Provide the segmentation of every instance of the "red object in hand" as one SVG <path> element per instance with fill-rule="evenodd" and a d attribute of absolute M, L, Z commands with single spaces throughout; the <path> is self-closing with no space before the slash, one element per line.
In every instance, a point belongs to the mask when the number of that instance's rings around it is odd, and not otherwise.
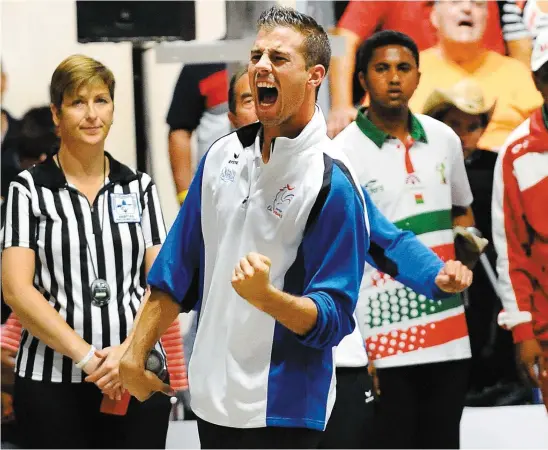
<path fill-rule="evenodd" d="M 107 414 L 123 416 L 126 415 L 131 397 L 129 391 L 124 391 L 121 400 L 112 400 L 105 394 L 101 403 L 100 412 Z"/>

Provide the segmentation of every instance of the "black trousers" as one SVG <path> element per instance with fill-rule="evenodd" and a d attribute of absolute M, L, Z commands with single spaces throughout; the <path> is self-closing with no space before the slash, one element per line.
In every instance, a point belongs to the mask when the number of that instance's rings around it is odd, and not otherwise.
<path fill-rule="evenodd" d="M 363 449 L 374 448 L 373 435 L 373 421 L 376 404 L 376 397 L 371 378 L 366 367 L 359 367 L 355 368 L 336 368 L 337 394 L 333 410 L 325 431 L 320 442 L 319 449 Z"/>
<path fill-rule="evenodd" d="M 375 417 L 376 444 L 377 448 L 420 449 L 456 449 L 460 447 L 460 425 L 469 379 L 470 360 L 459 360 L 437 363 L 382 369 L 377 370 L 380 392 L 378 412 Z"/>
<path fill-rule="evenodd" d="M 323 432 L 305 428 L 269 427 L 241 429 L 243 428 L 233 428 L 216 425 L 197 418 L 198 431 L 202 449 L 294 449 L 317 448 Z"/>
<path fill-rule="evenodd" d="M 15 379 L 14 409 L 25 448 L 165 448 L 171 405 L 168 397 L 162 394 L 156 393 L 148 400 L 141 403 L 132 396 L 126 415 L 120 416 L 100 413 L 100 405 L 104 394 L 92 383 L 56 383 L 35 381 L 18 377 Z"/>

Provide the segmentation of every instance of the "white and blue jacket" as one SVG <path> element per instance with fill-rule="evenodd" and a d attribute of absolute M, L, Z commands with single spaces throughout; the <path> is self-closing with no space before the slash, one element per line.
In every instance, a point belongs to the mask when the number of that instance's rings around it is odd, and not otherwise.
<path fill-rule="evenodd" d="M 189 381 L 194 412 L 204 420 L 220 425 L 239 428 L 274 426 L 325 429 L 335 398 L 334 347 L 355 328 L 354 314 L 369 244 L 369 227 L 363 193 L 342 161 L 346 159 L 342 152 L 330 156 L 333 144 L 326 134 L 325 120 L 318 108 L 315 115 L 296 139 L 279 137 L 273 142 L 269 163 L 263 164 L 259 140 L 260 123 L 252 124 L 226 136 L 214 143 L 200 164 L 184 204 L 150 272 L 148 281 L 151 286 L 168 293 L 186 310 L 199 309 L 199 324 L 189 371 Z M 305 337 L 298 336 L 240 297 L 231 286 L 231 274 L 239 259 L 252 251 L 258 252 L 271 258 L 271 282 L 277 288 L 294 295 L 308 297 L 317 304 L 318 318 L 315 326 Z"/>

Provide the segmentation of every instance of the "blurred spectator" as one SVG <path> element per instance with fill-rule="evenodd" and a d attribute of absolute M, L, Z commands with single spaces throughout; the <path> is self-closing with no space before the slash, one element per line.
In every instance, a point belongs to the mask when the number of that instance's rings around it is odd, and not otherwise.
<path fill-rule="evenodd" d="M 47 156 L 57 147 L 58 141 L 52 116 L 49 106 L 31 108 L 23 117 L 18 124 L 18 133 L 11 141 L 9 151 L 14 153 L 10 153 L 11 169 L 15 172 L 14 177 L 19 172 L 45 160 Z M 19 431 L 13 413 L 13 390 L 15 359 L 21 333 L 21 324 L 15 319 L 10 319 L 2 328 L 1 344 L 2 394 L 2 448 L 8 448 L 19 443 Z M 2 323 L 6 322 L 11 310 L 5 303 L 2 296 Z M 2 208 L 2 229 L 5 216 L 5 212 Z M 2 183 L 8 180 L 3 179 Z"/>
<path fill-rule="evenodd" d="M 17 145 L 17 154 L 19 166 L 24 170 L 29 168 L 34 165 L 44 161 L 48 156 L 57 152 L 59 141 L 54 123 L 52 118 L 52 114 L 49 106 L 31 108 L 22 118 L 20 124 L 20 133 Z"/>
<path fill-rule="evenodd" d="M 330 82 L 332 105 L 332 110 L 328 120 L 329 134 L 334 136 L 355 118 L 356 111 L 353 105 L 361 101 L 352 92 L 352 88 L 356 92 L 360 92 L 357 77 L 353 77 L 356 52 L 361 42 L 379 30 L 390 29 L 402 32 L 410 36 L 417 44 L 421 51 L 436 45 L 438 38 L 430 18 L 435 1 L 362 1 L 350 0 L 334 31 L 336 35 L 344 36 L 346 40 L 346 49 L 344 58 L 334 58 L 331 65 Z M 505 33 L 504 38 L 501 29 L 499 5 L 506 3 L 490 1 L 487 6 L 488 14 L 486 29 L 483 38 L 484 47 L 504 55 L 508 49 L 508 54 L 528 64 L 530 53 L 530 40 L 528 34 Z"/>
<path fill-rule="evenodd" d="M 230 131 L 229 121 L 227 115 L 228 74 L 225 63 L 184 65 L 177 81 L 167 117 L 167 122 L 170 128 L 169 135 L 169 151 L 171 166 L 179 200 L 181 204 L 190 185 L 194 168 L 213 142 Z M 191 139 L 194 130 L 197 136 L 197 150 L 194 158 L 192 158 Z"/>
<path fill-rule="evenodd" d="M 7 196 L 10 183 L 20 171 L 16 162 L 16 142 L 19 126 L 19 121 L 13 118 L 7 111 L 2 108 L 1 111 L 1 182 L 0 195 L 3 203 Z M 3 103 L 3 97 L 7 87 L 8 80 L 7 75 L 4 71 L 4 64 L 0 62 L 1 81 L 0 82 L 0 103 Z"/>
<path fill-rule="evenodd" d="M 501 17 L 502 21 L 504 34 L 518 32 L 522 35 L 529 35 L 535 38 L 544 30 L 548 30 L 548 1 L 544 0 L 510 0 L 505 2 Z"/>
<path fill-rule="evenodd" d="M 477 227 L 486 239 L 492 242 L 491 225 L 491 206 L 493 175 L 497 154 L 493 152 L 478 150 L 477 145 L 493 114 L 495 106 L 494 101 L 486 102 L 480 85 L 470 78 L 466 78 L 448 89 L 435 89 L 425 102 L 424 112 L 451 127 L 461 139 L 468 178 L 474 199 L 472 208 Z M 513 347 L 510 334 L 496 326 L 496 315 L 500 309 L 500 301 L 490 280 L 482 264 L 477 264 L 474 269 L 474 282 L 467 292 L 468 304 L 466 314 L 472 351 L 471 392 L 485 395 L 486 389 L 495 385 L 504 386 L 518 381 L 513 353 Z M 497 260 L 493 245 L 488 245 L 486 254 L 493 268 Z M 497 402 L 512 401 L 507 397 L 503 398 L 499 395 L 489 399 L 490 406 Z M 505 387 L 500 393 L 509 392 Z"/>
<path fill-rule="evenodd" d="M 435 88 L 448 88 L 464 78 L 471 77 L 479 83 L 488 102 L 498 100 L 490 123 L 478 143 L 478 148 L 493 150 L 500 148 L 510 133 L 536 108 L 541 104 L 542 100 L 534 85 L 529 72 L 525 66 L 514 59 L 490 51 L 482 45 L 482 41 L 486 24 L 488 7 L 485 2 L 462 1 L 464 2 L 441 1 L 435 4 L 432 15 L 432 22 L 438 31 L 439 39 L 438 45 L 420 53 L 422 76 L 417 90 L 411 100 L 410 105 L 414 112 L 423 112 L 426 99 Z"/>
<path fill-rule="evenodd" d="M 548 288 L 548 216 L 546 212 L 548 201 L 548 31 L 544 31 L 537 37 L 532 55 L 531 66 L 535 83 L 544 100 L 544 105 L 535 112 L 511 134 L 498 156 L 494 179 L 492 212 L 493 220 L 493 236 L 498 256 L 499 291 L 502 298 L 504 309 L 499 315 L 499 325 L 512 330 L 524 374 L 536 385 L 541 387 L 545 405 L 548 411 Z"/>
<path fill-rule="evenodd" d="M 241 67 L 230 80 L 228 95 L 228 99 L 229 111 L 228 116 L 231 123 L 234 128 L 239 128 L 254 122 L 258 120 L 255 109 L 255 106 L 251 91 L 247 67 Z"/>

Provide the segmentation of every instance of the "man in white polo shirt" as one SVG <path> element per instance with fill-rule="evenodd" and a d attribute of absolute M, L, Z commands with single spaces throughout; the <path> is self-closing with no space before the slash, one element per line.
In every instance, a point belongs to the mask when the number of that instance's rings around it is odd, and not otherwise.
<path fill-rule="evenodd" d="M 411 231 L 444 260 L 455 259 L 452 229 L 454 225 L 469 227 L 475 223 L 470 208 L 472 196 L 466 175 L 459 138 L 449 127 L 429 117 L 410 114 L 408 102 L 419 82 L 417 46 L 407 35 L 392 31 L 382 31 L 364 43 L 359 54 L 360 81 L 371 97 L 370 108 L 360 110 L 357 119 L 335 138 L 348 157 L 361 183 L 382 213 L 399 228 Z M 470 348 L 463 305 L 458 295 L 437 302 L 399 283 L 390 276 L 390 266 L 380 271 L 370 266 L 365 271 L 361 287 L 359 304 L 364 309 L 358 320 L 362 322 L 370 361 L 375 366 L 381 392 L 378 418 L 379 448 L 459 448 L 459 428 L 467 385 Z"/>

